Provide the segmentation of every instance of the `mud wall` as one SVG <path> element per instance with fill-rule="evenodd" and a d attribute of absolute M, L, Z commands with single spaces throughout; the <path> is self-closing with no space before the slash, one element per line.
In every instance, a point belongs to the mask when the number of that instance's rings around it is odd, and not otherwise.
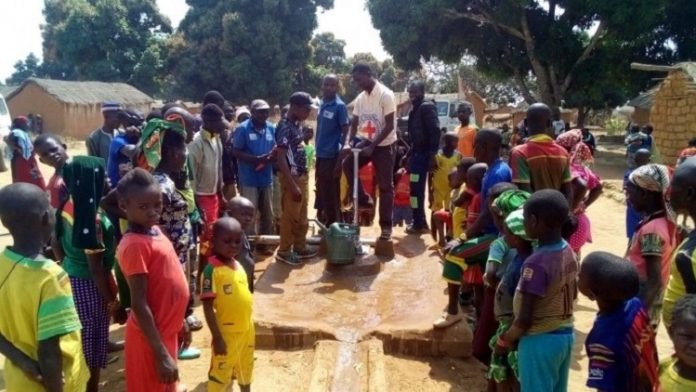
<path fill-rule="evenodd" d="M 682 70 L 675 70 L 670 72 L 668 76 L 660 86 L 654 97 L 650 116 L 650 120 L 654 127 L 654 139 L 663 163 L 673 166 L 680 151 L 687 146 L 688 140 L 696 135 L 696 86 L 693 79 Z"/>

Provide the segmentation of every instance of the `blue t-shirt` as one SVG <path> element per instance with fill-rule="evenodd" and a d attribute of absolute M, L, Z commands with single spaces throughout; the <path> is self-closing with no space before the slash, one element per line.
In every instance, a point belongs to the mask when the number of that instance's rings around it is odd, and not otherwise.
<path fill-rule="evenodd" d="M 499 159 L 488 168 L 482 180 L 481 197 L 482 208 L 488 208 L 488 195 L 492 187 L 501 182 L 512 182 L 512 173 L 510 167 L 501 159 Z M 494 224 L 492 218 L 484 229 L 486 234 L 499 234 L 497 229 Z"/>
<path fill-rule="evenodd" d="M 121 149 L 125 146 L 131 144 L 127 139 L 125 134 L 119 134 L 112 139 L 109 150 L 109 158 L 107 164 L 107 173 L 112 187 L 116 187 L 121 177 L 119 171 L 119 165 L 128 163 L 130 162 L 130 158 L 121 153 Z"/>
<path fill-rule="evenodd" d="M 236 130 L 233 137 L 233 142 L 234 148 L 255 156 L 265 155 L 272 151 L 275 146 L 275 126 L 267 121 L 263 130 L 257 131 L 250 118 L 241 124 Z M 240 186 L 249 187 L 270 187 L 272 183 L 272 165 L 269 163 L 263 167 L 258 169 L 254 165 L 238 159 L 239 183 Z"/>
<path fill-rule="evenodd" d="M 657 380 L 657 371 L 658 361 L 654 337 L 649 318 L 640 300 L 634 297 L 625 302 L 623 306 L 614 312 L 606 314 L 598 314 L 585 342 L 586 351 L 589 361 L 589 371 L 587 386 L 594 389 L 609 391 L 633 391 L 640 390 L 640 385 L 646 381 L 654 385 Z"/>
<path fill-rule="evenodd" d="M 341 144 L 341 140 L 342 128 L 350 123 L 346 105 L 338 96 L 334 100 L 322 103 L 319 112 L 317 119 L 316 150 L 316 154 L 317 158 L 335 158 L 338 154 Z"/>

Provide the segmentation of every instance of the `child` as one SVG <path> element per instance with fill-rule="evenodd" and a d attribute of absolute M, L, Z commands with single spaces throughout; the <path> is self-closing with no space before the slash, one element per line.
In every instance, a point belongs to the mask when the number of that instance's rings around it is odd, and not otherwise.
<path fill-rule="evenodd" d="M 315 146 L 311 142 L 314 137 L 314 129 L 309 127 L 302 127 L 304 147 L 305 154 L 307 158 L 307 166 L 310 171 L 314 169 L 315 161 Z"/>
<path fill-rule="evenodd" d="M 451 190 L 450 195 L 450 201 L 446 209 L 442 209 L 433 212 L 432 221 L 433 237 L 437 242 L 438 248 L 444 248 L 447 242 L 451 240 L 455 235 L 458 239 L 464 231 L 466 219 L 466 212 L 464 212 L 464 219 L 461 219 L 462 214 L 458 214 L 458 219 L 455 226 L 453 219 L 454 215 L 453 211 L 460 207 L 455 207 L 453 202 L 458 199 L 464 180 L 464 176 L 460 175 L 459 171 L 456 167 L 450 170 L 448 178 L 448 184 Z"/>
<path fill-rule="evenodd" d="M 204 272 L 203 286 L 201 297 L 203 303 L 206 321 L 211 331 L 213 351 L 209 375 L 208 392 L 231 390 L 231 384 L 236 378 L 242 392 L 249 392 L 252 379 L 254 357 L 255 331 L 252 316 L 253 299 L 251 293 L 248 289 L 247 274 L 235 259 L 242 248 L 243 232 L 241 225 L 234 218 L 224 217 L 217 220 L 213 227 L 213 250 L 214 254 Z"/>
<path fill-rule="evenodd" d="M 678 392 L 694 391 L 696 387 L 696 357 L 692 348 L 696 338 L 696 295 L 688 294 L 681 298 L 674 306 L 671 318 L 672 322 L 668 330 L 670 338 L 674 345 L 674 349 L 675 353 L 673 357 L 661 363 L 659 370 L 659 381 L 663 391 Z"/>
<path fill-rule="evenodd" d="M 7 148 L 5 152 L 10 161 L 11 170 L 13 183 L 22 182 L 34 184 L 42 189 L 46 189 L 44 179 L 38 167 L 32 143 L 27 132 L 28 128 L 28 119 L 25 117 L 16 117 L 12 123 L 12 129 L 6 138 Z"/>
<path fill-rule="evenodd" d="M 117 259 L 123 273 L 127 280 L 131 295 L 131 311 L 126 327 L 125 367 L 126 373 L 126 390 L 137 392 L 174 391 L 179 377 L 176 363 L 178 334 L 182 330 L 184 317 L 189 297 L 189 292 L 184 273 L 173 245 L 158 227 L 162 210 L 162 191 L 156 179 L 144 169 L 136 168 L 122 177 L 117 187 L 119 207 L 125 211 L 128 221 L 128 229 L 117 248 Z"/>
<path fill-rule="evenodd" d="M 471 227 L 477 220 L 481 212 L 482 204 L 483 202 L 481 193 L 482 181 L 487 169 L 487 165 L 484 163 L 476 163 L 467 170 L 467 190 L 472 196 L 467 208 L 467 228 Z"/>
<path fill-rule="evenodd" d="M 659 324 L 664 290 L 669 279 L 670 269 L 670 257 L 675 244 L 675 214 L 667 199 L 667 194 L 670 184 L 670 175 L 669 170 L 665 165 L 649 164 L 636 169 L 631 173 L 627 186 L 628 201 L 644 217 L 640 222 L 632 239 L 625 257 L 636 266 L 641 283 L 639 296 L 646 307 L 651 318 L 655 330 Z"/>
<path fill-rule="evenodd" d="M 395 192 L 393 216 L 393 227 L 397 226 L 402 227 L 405 223 L 407 226 L 411 224 L 412 220 L 412 210 L 410 202 L 410 180 L 408 171 L 404 168 L 397 171 L 395 181 L 396 181 Z"/>
<path fill-rule="evenodd" d="M 195 179 L 195 198 L 201 212 L 205 224 L 200 235 L 200 245 L 198 270 L 199 276 L 207 262 L 207 258 L 211 253 L 210 241 L 212 224 L 219 217 L 219 200 L 222 193 L 222 174 L 221 170 L 222 158 L 222 146 L 219 135 L 225 130 L 226 126 L 221 108 L 214 104 L 210 103 L 203 108 L 201 115 L 203 125 L 200 131 L 194 136 L 193 140 L 188 146 L 188 151 L 190 155 Z"/>
<path fill-rule="evenodd" d="M 524 229 L 524 218 L 522 209 L 517 209 L 509 214 L 504 220 L 503 229 L 504 242 L 510 249 L 514 249 L 515 256 L 505 269 L 496 288 L 494 307 L 494 315 L 499 324 L 498 329 L 489 342 L 490 349 L 494 350 L 491 360 L 488 373 L 489 383 L 495 383 L 498 390 L 519 390 L 518 352 L 514 349 L 500 351 L 496 348 L 498 339 L 510 328 L 514 317 L 513 306 L 513 300 L 516 288 L 518 284 L 523 263 L 533 252 L 533 246 Z"/>
<path fill-rule="evenodd" d="M 142 152 L 145 157 L 146 167 L 152 171 L 153 176 L 159 184 L 162 194 L 162 211 L 160 217 L 159 226 L 163 233 L 171 242 L 177 254 L 182 269 L 190 270 L 189 252 L 191 245 L 191 224 L 189 216 L 189 206 L 185 198 L 178 190 L 174 181 L 184 172 L 187 157 L 186 138 L 186 132 L 180 123 L 161 120 L 150 120 L 143 130 L 141 145 Z M 193 314 L 194 299 L 191 291 L 185 321 L 189 330 L 193 331 L 202 329 L 202 323 Z M 179 359 L 194 359 L 200 357 L 200 351 L 187 344 L 179 350 Z M 188 336 L 184 339 L 188 341 Z"/>
<path fill-rule="evenodd" d="M 572 179 L 573 193 L 573 199 L 571 205 L 571 209 L 577 221 L 577 228 L 570 237 L 568 241 L 572 249 L 579 257 L 582 247 L 587 243 L 592 241 L 590 220 L 585 212 L 588 207 L 598 199 L 602 192 L 602 188 L 601 179 L 587 166 L 593 162 L 592 153 L 590 149 L 583 141 L 583 136 L 582 131 L 578 129 L 574 129 L 563 133 L 557 138 L 556 142 L 568 151 L 570 158 L 570 166 Z"/>
<path fill-rule="evenodd" d="M 625 139 L 626 150 L 627 166 L 630 169 L 636 169 L 635 161 L 634 157 L 636 152 L 640 149 L 644 148 L 644 144 L 647 140 L 647 135 L 642 132 L 641 133 L 641 129 L 638 125 L 634 124 L 629 127 L 629 132 Z M 652 151 L 649 148 L 648 151 Z"/>
<path fill-rule="evenodd" d="M 55 169 L 55 172 L 49 180 L 47 187 L 49 193 L 51 205 L 55 209 L 59 208 L 62 201 L 67 199 L 68 195 L 68 190 L 62 176 L 62 168 L 68 160 L 67 147 L 58 136 L 47 134 L 43 134 L 34 139 L 34 149 L 39 158 L 39 161 Z"/>
<path fill-rule="evenodd" d="M 458 140 L 457 134 L 453 132 L 447 132 L 443 138 L 443 147 L 435 156 L 436 168 L 431 172 L 432 198 L 431 209 L 433 213 L 441 209 L 445 209 L 449 208 L 450 196 L 451 190 L 448 178 L 450 171 L 457 166 L 462 157 L 460 153 L 456 151 Z"/>
<path fill-rule="evenodd" d="M 0 190 L 0 220 L 12 235 L 13 243 L 0 253 L 0 310 L 17 309 L 11 317 L 0 317 L 0 353 L 7 358 L 4 369 L 5 388 L 9 391 L 27 391 L 54 390 L 77 391 L 85 389 L 89 374 L 82 351 L 80 332 L 82 327 L 72 299 L 73 295 L 68 277 L 58 265 L 42 256 L 40 252 L 51 236 L 55 221 L 54 215 L 44 191 L 32 184 L 19 183 L 6 186 Z"/>
<path fill-rule="evenodd" d="M 626 219 L 626 234 L 630 245 L 631 238 L 632 238 L 641 219 L 641 216 L 627 200 Z M 649 164 L 651 159 L 651 155 L 649 151 L 645 149 L 641 149 L 636 152 L 634 156 L 635 168 L 637 168 Z M 626 193 L 629 176 L 634 169 L 629 168 L 625 170 L 623 180 L 623 191 Z"/>
<path fill-rule="evenodd" d="M 589 361 L 589 375 L 587 387 L 603 391 L 659 391 L 657 371 L 658 363 L 654 332 L 650 325 L 650 320 L 638 296 L 639 282 L 637 270 L 623 259 L 606 252 L 592 252 L 584 259 L 580 268 L 578 284 L 579 291 L 591 300 L 596 301 L 599 309 L 592 328 L 585 341 L 585 347 Z"/>
<path fill-rule="evenodd" d="M 443 271 L 443 277 L 448 283 L 448 294 L 449 298 L 447 310 L 434 323 L 435 328 L 444 328 L 452 325 L 462 319 L 458 303 L 460 288 L 464 291 L 473 291 L 474 305 L 477 316 L 480 315 L 483 301 L 483 285 L 481 264 L 485 262 L 490 244 L 496 237 L 491 235 L 485 235 L 480 237 L 470 238 L 465 241 L 457 240 L 457 244 L 450 249 L 446 248 L 446 253 Z M 477 214 L 480 209 L 480 190 L 481 182 L 487 166 L 479 163 L 470 167 L 467 172 L 467 192 L 473 195 L 467 213 L 467 220 L 471 214 Z"/>
<path fill-rule="evenodd" d="M 277 149 L 277 162 L 279 169 L 279 176 L 282 186 L 282 212 L 280 226 L 280 242 L 276 256 L 277 260 L 292 265 L 300 265 L 304 259 L 310 259 L 316 256 L 317 252 L 306 245 L 306 235 L 308 228 L 308 172 L 307 161 L 303 145 L 303 135 L 299 124 L 308 118 L 312 108 L 312 100 L 308 93 L 296 92 L 290 98 L 290 107 L 286 117 L 281 120 L 277 127 L 276 137 Z"/>
<path fill-rule="evenodd" d="M 64 165 L 62 171 L 65 182 L 70 192 L 69 197 L 60 204 L 57 214 L 59 218 L 52 247 L 58 260 L 69 277 L 73 290 L 75 306 L 82 325 L 82 347 L 90 372 L 90 377 L 86 391 L 95 392 L 99 390 L 100 370 L 107 366 L 108 337 L 111 314 L 119 308 L 116 285 L 112 272 L 115 261 L 115 248 L 114 227 L 105 214 L 98 210 L 99 205 L 93 201 L 101 199 L 106 183 L 106 172 L 103 160 L 97 157 L 77 156 Z"/>
<path fill-rule="evenodd" d="M 665 293 L 663 305 L 663 318 L 665 322 L 665 327 L 670 328 L 672 309 L 678 299 L 688 294 L 696 294 L 696 231 L 691 231 L 687 238 L 683 241 L 673 253 L 670 272 L 670 278 Z M 689 158 L 681 163 L 675 170 L 671 186 L 671 193 L 670 202 L 677 213 L 689 216 L 692 220 L 696 220 L 696 158 Z"/>
<path fill-rule="evenodd" d="M 538 245 L 533 254 L 524 261 L 521 276 L 513 300 L 514 320 L 510 328 L 497 340 L 496 352 L 503 353 L 517 344 L 519 360 L 519 377 L 522 391 L 563 391 L 567 389 L 568 378 L 574 340 L 573 321 L 573 313 L 574 301 L 577 295 L 577 280 L 578 265 L 572 250 L 562 238 L 561 229 L 569 214 L 569 205 L 563 194 L 555 190 L 546 189 L 533 193 L 524 206 L 524 225 L 527 236 L 538 241 Z"/>
<path fill-rule="evenodd" d="M 254 282 L 255 262 L 253 250 L 246 234 L 247 230 L 254 224 L 256 209 L 251 201 L 241 196 L 237 196 L 228 201 L 226 208 L 227 214 L 238 221 L 244 231 L 242 238 L 242 246 L 236 258 L 246 271 L 249 290 L 252 294 L 254 291 Z"/>
<path fill-rule="evenodd" d="M 497 236 L 482 253 L 483 257 L 477 258 L 471 257 L 465 260 L 467 267 L 465 274 L 470 270 L 476 271 L 475 301 L 477 320 L 474 331 L 474 338 L 472 344 L 474 357 L 486 365 L 490 365 L 491 353 L 489 342 L 491 337 L 498 328 L 494 313 L 494 303 L 496 279 L 496 275 L 499 265 L 507 266 L 516 253 L 506 245 L 502 237 Z M 500 215 L 493 216 L 497 231 L 502 232 L 504 224 L 504 216 L 520 207 L 529 196 L 526 192 L 518 191 L 514 185 L 509 183 L 498 183 L 491 188 L 488 196 L 486 208 L 491 211 L 497 200 L 500 206 L 496 210 Z M 480 271 L 487 271 L 492 275 L 486 279 L 477 277 Z M 487 285 L 486 280 L 495 284 Z M 479 278 L 483 283 L 478 285 Z M 476 259 L 476 264 L 471 263 Z"/>

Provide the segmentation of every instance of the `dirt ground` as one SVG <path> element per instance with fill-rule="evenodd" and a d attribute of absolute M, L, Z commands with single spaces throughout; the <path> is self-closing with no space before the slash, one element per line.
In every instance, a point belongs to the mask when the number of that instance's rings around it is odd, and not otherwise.
<path fill-rule="evenodd" d="M 385 364 L 389 391 L 423 391 L 434 392 L 457 391 L 480 391 L 485 389 L 484 370 L 476 361 L 444 358 L 414 358 L 387 356 Z M 597 166 L 596 171 L 607 183 L 605 196 L 601 197 L 589 210 L 594 242 L 583 249 L 585 254 L 595 250 L 604 250 L 620 255 L 625 253 L 627 243 L 624 226 L 624 216 L 625 206 L 621 204 L 620 186 L 623 169 L 619 167 Z M 260 351 L 256 353 L 254 389 L 258 391 L 281 392 L 306 390 L 311 374 L 311 366 L 314 354 L 312 350 L 288 351 Z M 569 391 L 584 391 L 587 371 L 587 361 L 583 346 L 584 340 L 592 324 L 596 309 L 595 304 L 581 296 L 576 308 L 576 344 L 574 360 L 571 369 Z M 191 391 L 205 391 L 210 354 L 210 340 L 207 329 L 194 333 L 194 346 L 202 349 L 202 357 L 196 360 L 179 363 L 182 382 Z M 122 357 L 102 372 L 102 390 L 108 392 L 125 390 Z M 658 334 L 658 350 L 662 358 L 672 354 L 671 342 L 662 328 Z M 12 243 L 6 230 L 0 226 L 0 248 Z M 75 155 L 84 153 L 84 145 L 80 143 L 70 143 L 70 153 Z M 10 172 L 0 173 L 0 187 L 11 182 Z M 114 325 L 112 339 L 122 338 L 123 327 Z M 43 165 L 42 170 L 47 180 L 51 174 L 51 169 Z M 4 387 L 1 369 L 4 361 L 0 361 L 0 391 Z M 203 319 L 201 306 L 195 309 L 199 318 Z"/>

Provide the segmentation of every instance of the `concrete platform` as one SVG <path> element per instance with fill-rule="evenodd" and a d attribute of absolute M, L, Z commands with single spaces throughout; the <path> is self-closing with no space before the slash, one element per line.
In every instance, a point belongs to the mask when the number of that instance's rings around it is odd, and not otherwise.
<path fill-rule="evenodd" d="M 435 252 L 428 250 L 431 238 L 408 236 L 395 236 L 394 243 L 396 254 L 395 259 L 380 262 L 374 255 L 365 257 L 367 265 L 381 265 L 381 272 L 365 275 L 347 266 L 341 268 L 327 267 L 325 260 L 315 260 L 297 267 L 271 262 L 255 284 L 254 311 L 257 327 L 257 347 L 263 349 L 287 349 L 311 347 L 317 341 L 327 339 L 343 342 L 357 343 L 374 336 L 384 342 L 384 351 L 388 353 L 421 356 L 439 356 L 466 357 L 471 355 L 472 332 L 464 321 L 445 331 L 433 331 L 432 322 L 440 315 L 446 304 L 445 285 L 441 278 L 442 266 Z"/>

